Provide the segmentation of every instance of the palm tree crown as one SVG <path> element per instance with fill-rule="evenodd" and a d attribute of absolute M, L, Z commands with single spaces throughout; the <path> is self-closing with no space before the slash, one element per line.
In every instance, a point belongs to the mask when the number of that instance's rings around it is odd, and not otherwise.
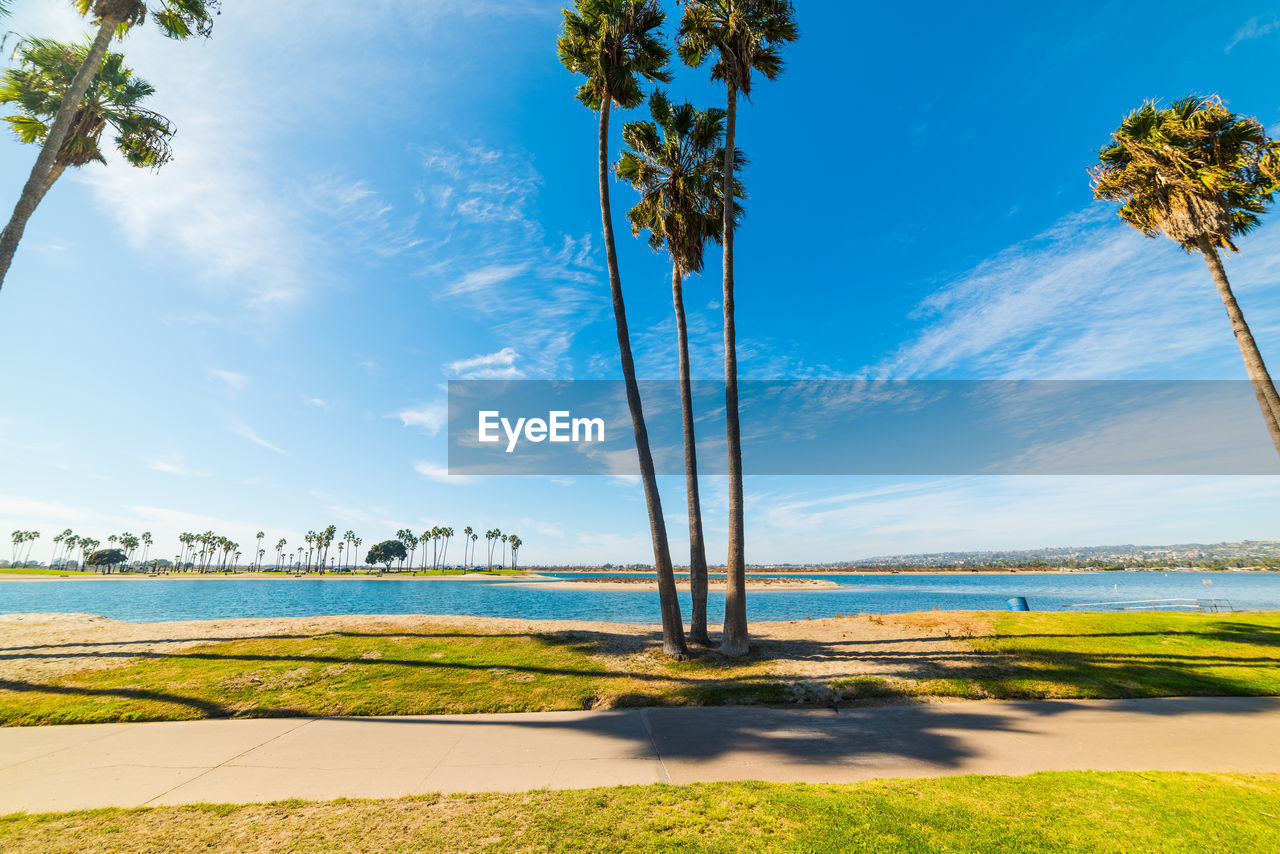
<path fill-rule="evenodd" d="M 699 67 L 714 50 L 718 58 L 712 68 L 712 79 L 729 83 L 749 97 L 753 70 L 774 80 L 783 70 L 781 47 L 799 36 L 792 3 L 787 0 L 683 0 L 685 8 L 677 34 L 677 47 L 681 59 L 692 67 Z"/>
<path fill-rule="evenodd" d="M 1186 97 L 1163 109 L 1150 101 L 1126 117 L 1099 156 L 1100 162 L 1090 170 L 1095 198 L 1122 202 L 1119 217 L 1152 238 L 1162 232 L 1191 252 L 1206 241 L 1213 247 L 1238 251 L 1232 238 L 1255 228 L 1280 184 L 1280 154 L 1258 120 L 1230 113 L 1218 97 Z"/>
<path fill-rule="evenodd" d="M 648 230 L 650 246 L 656 251 L 666 248 L 681 275 L 702 271 L 705 240 L 721 241 L 723 230 L 723 206 L 722 177 L 725 153 L 721 144 L 726 111 L 717 107 L 699 111 L 688 102 L 673 106 L 665 93 L 655 91 L 649 100 L 652 121 L 634 121 L 624 125 L 623 138 L 627 145 L 617 165 L 615 174 L 640 192 L 641 199 L 628 213 L 634 235 Z M 736 169 L 741 169 L 747 158 L 739 151 L 735 156 Z M 741 219 L 742 211 L 735 199 L 734 222 Z M 735 198 L 743 198 L 742 184 L 736 181 Z"/>
<path fill-rule="evenodd" d="M 76 8 L 82 15 L 89 16 L 96 20 L 115 20 L 120 22 L 118 35 L 123 35 L 129 29 L 144 22 L 149 13 L 165 36 L 178 40 L 185 40 L 194 36 L 209 37 L 212 31 L 214 16 L 220 13 L 221 0 L 136 0 L 74 0 Z"/>
<path fill-rule="evenodd" d="M 577 0 L 575 10 L 564 9 L 564 29 L 557 42 L 560 59 L 568 70 L 588 78 L 579 86 L 577 98 L 590 109 L 599 110 L 607 99 L 628 110 L 644 101 L 640 79 L 668 83 L 671 78 L 665 67 L 671 54 L 660 39 L 660 29 L 666 18 L 660 0 Z"/>
<path fill-rule="evenodd" d="M 176 130 L 162 115 L 138 106 L 155 92 L 154 87 L 125 66 L 122 54 L 110 53 L 94 77 L 55 160 L 55 167 L 78 167 L 93 162 L 106 163 L 100 144 L 107 127 L 114 129 L 116 147 L 133 166 L 157 168 L 172 159 L 169 143 Z M 42 143 L 76 73 L 88 53 L 88 44 L 67 44 L 49 39 L 31 38 L 20 44 L 17 52 L 18 66 L 0 76 L 0 103 L 16 105 L 21 112 L 3 118 L 24 143 Z"/>

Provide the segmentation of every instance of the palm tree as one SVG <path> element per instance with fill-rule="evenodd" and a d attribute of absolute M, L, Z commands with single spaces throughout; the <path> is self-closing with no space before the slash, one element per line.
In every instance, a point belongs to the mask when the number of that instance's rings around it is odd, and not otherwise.
<path fill-rule="evenodd" d="M 145 20 L 149 11 L 165 36 L 179 40 L 211 35 L 213 16 L 218 13 L 221 0 L 74 0 L 77 10 L 97 23 L 97 33 L 69 84 L 47 133 L 41 152 L 34 165 L 8 224 L 0 235 L 0 287 L 2 285 L 26 226 L 47 186 L 57 158 L 75 122 L 85 95 L 107 56 L 109 44 L 113 36 L 123 37 L 128 31 Z"/>
<path fill-rule="evenodd" d="M 704 246 L 708 239 L 720 241 L 723 227 L 721 175 L 724 153 L 721 143 L 725 111 L 714 108 L 701 112 L 688 103 L 673 106 L 664 93 L 656 92 L 649 98 L 652 121 L 626 123 L 622 134 L 627 146 L 617 166 L 617 177 L 631 184 L 642 196 L 639 202 L 628 214 L 634 235 L 648 230 L 650 246 L 658 252 L 665 248 L 672 260 L 672 288 L 678 340 L 690 548 L 690 572 L 692 607 L 690 635 L 693 642 L 709 646 L 706 611 L 708 579 L 699 490 L 686 317 L 682 292 L 683 276 L 702 271 Z M 746 158 L 738 151 L 734 162 L 740 170 Z M 743 196 L 740 184 L 734 185 L 737 197 Z"/>
<path fill-rule="evenodd" d="M 353 549 L 352 542 L 355 537 L 355 533 L 349 529 L 344 532 L 343 539 L 347 544 L 347 555 L 350 556 L 353 554 L 352 549 Z"/>
<path fill-rule="evenodd" d="M 115 144 L 126 160 L 136 167 L 157 169 L 171 159 L 169 144 L 175 130 L 165 117 L 138 106 L 156 90 L 123 64 L 122 54 L 110 53 L 94 78 L 43 186 L 33 203 L 37 206 L 67 168 L 107 162 L 101 149 L 101 137 L 109 126 L 116 132 Z M 0 103 L 16 105 L 21 112 L 4 118 L 23 143 L 43 143 L 49 133 L 49 123 L 59 109 L 74 76 L 89 49 L 87 45 L 71 45 L 48 39 L 29 39 L 19 44 L 16 55 L 20 65 L 5 72 L 0 81 Z"/>
<path fill-rule="evenodd" d="M 522 544 L 522 540 L 517 536 L 512 536 L 511 539 L 512 563 L 512 570 L 516 569 L 518 552 Z"/>
<path fill-rule="evenodd" d="M 426 543 L 430 541 L 437 528 L 432 528 L 422 532 L 421 541 L 422 539 L 422 570 L 426 571 Z M 435 569 L 435 557 L 431 558 L 431 568 Z"/>
<path fill-rule="evenodd" d="M 357 537 L 353 537 L 352 542 L 352 548 L 356 550 L 356 556 L 353 560 L 353 570 L 358 567 L 359 563 L 358 558 L 358 548 L 363 542 L 362 538 Z"/>
<path fill-rule="evenodd" d="M 791 0 L 684 0 L 685 8 L 677 35 L 678 51 L 684 63 L 698 68 L 713 52 L 718 56 L 711 70 L 712 79 L 726 84 L 727 102 L 722 188 L 723 197 L 730 197 L 736 173 L 735 159 L 737 105 L 739 94 L 750 98 L 753 71 L 773 81 L 782 71 L 781 47 L 799 37 Z M 736 657 L 747 653 L 749 645 L 745 588 L 745 528 L 737 368 L 734 287 L 734 206 L 723 207 L 723 297 L 726 397 L 726 434 L 728 450 L 729 495 L 729 540 L 724 630 L 721 647 L 723 654 Z"/>
<path fill-rule="evenodd" d="M 464 558 L 463 563 L 465 567 L 469 567 L 470 565 L 467 560 L 467 550 L 468 544 L 474 540 L 472 527 L 468 525 L 465 527 L 463 532 L 464 536 Z"/>
<path fill-rule="evenodd" d="M 66 529 L 65 531 L 54 536 L 52 540 L 54 547 L 51 555 L 51 559 L 48 568 L 53 569 L 62 543 L 67 536 L 71 534 L 71 529 Z"/>
<path fill-rule="evenodd" d="M 64 565 L 71 560 L 71 557 L 79 546 L 80 541 L 80 537 L 72 533 L 64 537 Z M 78 570 L 83 570 L 83 565 L 78 563 Z"/>
<path fill-rule="evenodd" d="M 1100 162 L 1090 170 L 1095 198 L 1122 202 L 1119 217 L 1151 238 L 1163 233 L 1187 251 L 1203 255 L 1227 311 L 1247 371 L 1276 449 L 1280 453 L 1280 398 L 1234 294 L 1217 250 L 1239 251 L 1232 239 L 1256 228 L 1280 184 L 1280 146 L 1268 138 L 1260 122 L 1229 112 L 1218 97 L 1186 97 L 1163 109 L 1150 101 L 1126 117 L 1099 155 Z"/>
<path fill-rule="evenodd" d="M 285 538 L 281 538 L 276 544 L 277 564 L 277 570 L 283 565 L 284 559 L 284 552 L 287 542 Z"/>
<path fill-rule="evenodd" d="M 503 545 L 502 560 L 500 567 L 501 568 L 505 567 L 506 563 L 506 557 L 507 547 L 510 539 L 510 535 L 502 535 L 500 538 Z"/>
<path fill-rule="evenodd" d="M 443 547 L 441 555 L 441 565 L 443 566 L 447 559 L 447 553 L 451 538 L 454 536 L 454 528 L 445 526 L 440 529 L 440 535 L 443 540 Z"/>
<path fill-rule="evenodd" d="M 144 532 L 141 536 L 141 541 L 144 548 L 143 557 L 142 559 L 144 564 L 146 563 L 149 551 L 154 542 L 151 532 Z"/>
<path fill-rule="evenodd" d="M 97 539 L 80 537 L 77 544 L 81 551 L 81 564 L 82 568 L 87 568 L 87 560 L 89 555 L 96 551 L 101 543 Z"/>
<path fill-rule="evenodd" d="M 559 57 L 567 69 L 587 79 L 578 89 L 578 101 L 599 114 L 598 145 L 598 176 L 604 243 L 620 358 L 650 525 L 662 615 L 664 652 L 675 657 L 687 654 L 662 507 L 634 367 L 613 231 L 609 197 L 609 138 L 611 105 L 630 110 L 644 101 L 640 81 L 667 82 L 671 79 L 666 67 L 671 52 L 660 41 L 660 31 L 666 17 L 660 0 L 576 0 L 575 10 L 564 10 L 564 29 L 558 40 Z"/>
<path fill-rule="evenodd" d="M 472 562 L 474 562 L 475 556 L 475 546 L 478 540 L 479 535 L 475 533 L 471 533 L 470 537 L 471 545 L 471 556 Z M 468 563 L 468 569 L 472 566 Z"/>
<path fill-rule="evenodd" d="M 261 543 L 266 534 L 260 530 L 256 534 L 256 551 L 258 555 L 256 569 L 261 570 L 261 558 L 263 551 L 261 547 Z"/>
<path fill-rule="evenodd" d="M 396 538 L 404 544 L 407 555 L 411 555 L 416 546 L 418 541 L 410 529 L 401 529 L 396 532 Z M 405 558 L 400 558 L 400 567 L 403 569 Z M 412 567 L 412 563 L 410 559 L 410 567 Z"/>

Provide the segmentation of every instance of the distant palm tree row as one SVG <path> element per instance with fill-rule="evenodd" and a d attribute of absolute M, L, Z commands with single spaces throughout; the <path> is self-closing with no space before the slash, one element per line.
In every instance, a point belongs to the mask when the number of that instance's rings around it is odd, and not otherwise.
<path fill-rule="evenodd" d="M 145 569 L 166 569 L 172 567 L 204 573 L 272 569 L 349 572 L 361 565 L 383 563 L 369 558 L 362 564 L 358 552 L 364 541 L 350 529 L 338 540 L 336 526 L 330 525 L 319 532 L 308 531 L 294 552 L 283 537 L 274 544 L 274 561 L 266 562 L 265 531 L 256 532 L 254 550 L 245 562 L 240 543 L 210 530 L 202 533 L 182 532 L 177 538 L 180 549 L 171 560 L 150 557 L 154 539 L 149 531 L 136 536 L 128 532 L 107 536 L 105 550 L 98 539 L 78 535 L 68 528 L 52 538 L 54 548 L 48 566 L 111 567 L 122 565 Z M 448 547 L 455 534 L 453 527 L 436 526 L 418 535 L 406 528 L 396 532 L 396 539 L 377 544 L 382 547 L 394 543 L 403 554 L 398 559 L 400 569 L 446 569 Z M 486 567 L 493 568 L 496 548 L 501 544 L 498 567 L 507 567 L 507 553 L 510 549 L 510 567 L 516 568 L 522 538 L 493 529 L 485 532 L 488 559 Z M 12 553 L 11 567 L 29 566 L 32 546 L 41 535 L 35 531 L 14 530 L 11 535 Z M 478 535 L 469 525 L 463 529 L 463 567 L 473 566 Z M 414 563 L 418 546 L 423 547 L 420 562 Z"/>
<path fill-rule="evenodd" d="M 726 86 L 726 109 L 699 110 L 689 103 L 675 105 L 659 90 L 648 97 L 652 122 L 633 122 L 624 127 L 625 150 L 614 171 L 639 191 L 642 199 L 628 215 L 635 235 L 647 230 L 651 247 L 670 254 L 680 362 L 693 613 L 690 633 L 695 643 L 709 644 L 706 621 L 707 573 L 697 474 L 682 277 L 701 270 L 703 248 L 708 239 L 723 244 L 722 296 L 729 489 L 729 536 L 724 628 L 719 649 L 728 656 L 746 654 L 749 642 L 745 595 L 745 539 L 736 346 L 734 267 L 734 231 L 742 216 L 740 172 L 746 161 L 735 145 L 738 96 L 750 96 L 754 74 L 773 80 L 783 71 L 782 48 L 799 37 L 793 6 L 789 0 L 682 0 L 683 12 L 674 44 L 683 63 L 697 68 L 713 57 L 711 79 Z M 609 193 L 611 108 L 632 109 L 645 102 L 644 83 L 670 83 L 670 50 L 661 37 L 666 15 L 660 0 L 577 0 L 574 9 L 564 9 L 564 25 L 557 44 L 561 63 L 586 79 L 577 90 L 578 101 L 598 114 L 599 190 L 605 251 L 620 357 L 650 525 L 661 607 L 664 652 L 677 658 L 688 653 L 664 519 L 633 360 L 613 230 Z"/>

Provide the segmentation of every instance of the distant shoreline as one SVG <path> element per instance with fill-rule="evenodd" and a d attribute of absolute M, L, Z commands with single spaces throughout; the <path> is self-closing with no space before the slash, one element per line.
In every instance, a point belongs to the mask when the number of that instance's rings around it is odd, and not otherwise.
<path fill-rule="evenodd" d="M 503 580 L 510 583 L 547 582 L 560 580 L 544 573 L 580 574 L 622 576 L 634 575 L 638 580 L 655 574 L 653 569 L 586 568 L 544 568 L 525 572 L 432 574 L 417 574 L 410 572 L 311 573 L 302 575 L 283 572 L 194 573 L 149 574 L 140 572 L 103 574 L 95 572 L 12 572 L 0 567 L 0 582 L 13 581 L 49 582 L 60 581 L 127 581 L 184 580 L 207 581 L 304 579 L 342 582 L 356 580 L 395 581 L 466 581 Z M 1007 569 L 818 569 L 794 568 L 750 569 L 745 573 L 748 579 L 782 575 L 811 576 L 843 576 L 886 575 L 937 576 L 970 575 L 1004 576 L 1019 575 L 1058 576 L 1076 574 L 1119 574 L 1140 572 L 1158 574 L 1278 574 L 1280 570 L 1267 569 L 1247 570 L 1195 568 L 1127 568 L 1118 570 L 1086 569 L 1061 570 L 1038 568 Z M 709 572 L 712 588 L 723 588 L 724 570 L 712 568 Z M 687 587 L 689 574 L 687 570 L 676 570 L 677 584 Z M 583 580 L 564 583 L 604 589 L 600 584 Z M 632 589 L 632 584 L 625 580 L 619 580 L 624 589 Z"/>
<path fill-rule="evenodd" d="M 762 576 L 786 574 L 809 575 L 974 575 L 978 574 L 995 575 L 1052 575 L 1137 572 L 1158 573 L 1238 573 L 1271 574 L 1280 573 L 1279 569 L 1217 569 L 1188 567 L 1174 568 L 1150 568 L 1128 567 L 1121 569 L 1100 569 L 1086 568 L 1054 569 L 1038 567 L 1016 568 L 937 568 L 841 568 L 837 569 L 794 567 L 775 568 L 752 568 L 745 570 L 748 576 Z M 652 569 L 588 568 L 539 568 L 530 572 L 559 573 L 612 574 L 618 575 L 633 574 L 654 574 Z M 724 568 L 710 568 L 710 576 L 725 575 Z M 688 576 L 688 569 L 677 569 L 675 575 Z"/>

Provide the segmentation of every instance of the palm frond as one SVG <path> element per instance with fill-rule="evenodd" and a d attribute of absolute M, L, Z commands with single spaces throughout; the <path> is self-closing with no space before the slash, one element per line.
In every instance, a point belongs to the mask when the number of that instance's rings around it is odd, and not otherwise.
<path fill-rule="evenodd" d="M 154 92 L 154 88 L 125 65 L 122 54 L 108 53 L 85 95 L 55 162 L 62 167 L 82 166 L 92 162 L 106 163 L 100 140 L 108 127 L 114 128 L 116 145 L 128 162 L 140 167 L 157 168 L 171 158 L 169 142 L 176 131 L 167 119 L 140 106 Z M 0 103 L 15 106 L 22 112 L 4 119 L 22 142 L 42 145 L 75 75 L 89 52 L 88 43 L 69 44 L 50 39 L 33 38 L 22 41 L 15 56 L 19 65 L 0 74 Z"/>
<path fill-rule="evenodd" d="M 682 60 L 691 67 L 699 67 L 714 54 L 716 59 L 711 69 L 712 80 L 730 83 L 746 97 L 750 96 L 754 74 L 758 73 L 772 81 L 784 70 L 782 47 L 800 37 L 792 0 L 682 0 L 684 11 L 677 33 L 677 51 Z"/>
<path fill-rule="evenodd" d="M 1151 238 L 1163 233 L 1193 252 L 1206 240 L 1214 247 L 1237 251 L 1233 238 L 1256 227 L 1280 185 L 1280 154 L 1258 120 L 1229 112 L 1218 96 L 1181 98 L 1165 108 L 1150 100 L 1124 118 L 1109 143 L 1099 151 L 1098 162 L 1090 169 L 1094 198 L 1122 202 L 1117 214 L 1125 221 Z"/>
<path fill-rule="evenodd" d="M 571 72 L 585 77 L 587 81 L 579 86 L 577 98 L 588 108 L 598 110 L 607 100 L 624 108 L 635 107 L 643 101 L 642 81 L 669 82 L 671 77 L 666 67 L 671 55 L 659 36 L 666 16 L 660 0 L 577 0 L 574 9 L 565 9 L 563 29 L 557 41 L 557 51 L 562 64 Z"/>
<path fill-rule="evenodd" d="M 627 214 L 634 235 L 648 234 L 648 242 L 655 251 L 666 250 L 681 275 L 702 270 L 703 252 L 707 240 L 721 241 L 723 228 L 724 110 L 699 110 L 689 103 L 673 104 L 665 93 L 659 90 L 649 96 L 651 121 L 628 122 L 623 128 L 624 149 L 615 169 L 616 176 L 636 189 L 641 198 Z M 733 218 L 736 223 L 743 215 L 739 199 L 746 197 L 740 180 L 734 182 Z"/>

